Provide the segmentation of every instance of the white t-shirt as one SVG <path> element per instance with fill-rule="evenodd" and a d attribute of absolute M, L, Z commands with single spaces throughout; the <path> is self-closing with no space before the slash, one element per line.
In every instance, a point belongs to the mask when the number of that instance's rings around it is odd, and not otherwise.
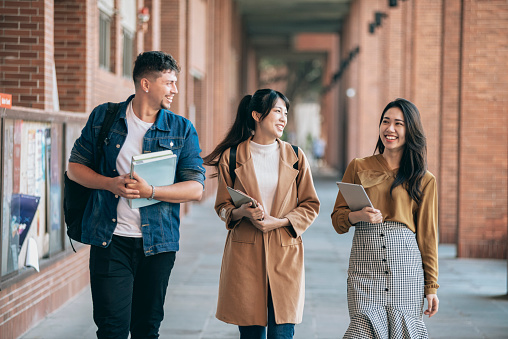
<path fill-rule="evenodd" d="M 250 148 L 257 180 L 262 200 L 261 204 L 262 204 L 267 215 L 271 215 L 271 211 L 273 202 L 278 183 L 279 171 L 280 149 L 279 144 L 276 140 L 273 144 L 263 145 L 250 141 Z"/>
<path fill-rule="evenodd" d="M 136 116 L 132 108 L 132 100 L 128 106 L 126 112 L 128 131 L 126 139 L 119 153 L 116 163 L 117 172 L 121 175 L 130 173 L 130 169 L 131 159 L 133 155 L 137 155 L 142 153 L 143 139 L 147 131 L 153 125 L 143 121 Z M 117 209 L 117 225 L 114 232 L 115 235 L 126 237 L 142 237 L 141 228 L 141 221 L 139 209 L 130 209 L 127 199 L 120 197 Z"/>

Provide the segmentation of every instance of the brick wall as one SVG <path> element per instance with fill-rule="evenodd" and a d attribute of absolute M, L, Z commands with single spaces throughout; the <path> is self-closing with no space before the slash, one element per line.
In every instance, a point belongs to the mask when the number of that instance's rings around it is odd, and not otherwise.
<path fill-rule="evenodd" d="M 53 109 L 52 91 L 53 87 L 53 1 L 1 1 L 0 28 L 0 92 L 12 94 L 13 105 L 42 109 Z"/>
<path fill-rule="evenodd" d="M 47 267 L 42 267 L 40 273 L 31 275 L 27 278 L 0 290 L 0 338 L 16 338 L 45 317 L 68 301 L 89 284 L 88 260 L 89 252 L 88 246 L 83 246 L 77 253 L 69 256 Z"/>
<path fill-rule="evenodd" d="M 86 82 L 80 79 L 86 79 L 87 62 L 86 53 L 87 48 L 86 44 L 87 40 L 79 37 L 90 37 L 87 30 L 86 13 L 86 1 L 74 2 L 55 2 L 55 23 L 54 38 L 55 60 L 60 106 L 61 110 L 81 112 L 85 111 L 87 98 L 86 93 Z"/>
<path fill-rule="evenodd" d="M 131 80 L 121 77 L 121 32 L 118 15 L 114 16 L 112 28 L 113 32 L 112 43 L 111 72 L 100 70 L 98 66 L 98 41 L 97 37 L 98 13 L 96 2 L 89 0 L 78 0 L 71 2 L 58 1 L 53 5 L 53 1 L 2 1 L 2 12 L 0 30 L 0 68 L 0 91 L 13 94 L 13 105 L 53 111 L 56 106 L 53 97 L 53 67 L 55 67 L 60 109 L 65 111 L 88 112 L 98 104 L 107 101 L 121 101 L 134 91 Z"/>
<path fill-rule="evenodd" d="M 463 256 L 494 257 L 501 258 L 506 257 L 507 231 L 507 163 L 508 137 L 507 133 L 508 117 L 508 97 L 508 67 L 506 56 L 508 37 L 506 33 L 508 26 L 508 5 L 506 1 L 495 1 L 465 0 L 462 18 L 463 22 L 460 100 L 459 153 L 459 208 L 458 255 Z"/>

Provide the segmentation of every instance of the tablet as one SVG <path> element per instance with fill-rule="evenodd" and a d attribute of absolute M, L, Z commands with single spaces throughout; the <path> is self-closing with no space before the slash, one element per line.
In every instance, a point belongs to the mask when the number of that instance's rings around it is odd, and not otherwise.
<path fill-rule="evenodd" d="M 341 182 L 337 182 L 337 187 L 338 185 L 340 191 L 349 207 L 351 211 L 357 211 L 362 209 L 367 206 L 374 208 L 372 204 L 362 185 Z"/>
<path fill-rule="evenodd" d="M 227 188 L 230 195 L 232 199 L 234 204 L 237 208 L 246 203 L 252 202 L 251 208 L 252 207 L 257 207 L 257 204 L 255 200 L 246 194 L 238 190 L 232 188 L 228 186 Z"/>

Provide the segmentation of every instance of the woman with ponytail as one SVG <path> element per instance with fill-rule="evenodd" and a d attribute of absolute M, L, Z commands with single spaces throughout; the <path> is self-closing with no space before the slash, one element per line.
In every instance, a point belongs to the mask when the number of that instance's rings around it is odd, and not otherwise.
<path fill-rule="evenodd" d="M 280 140 L 287 121 L 289 101 L 282 93 L 269 89 L 262 89 L 241 99 L 233 126 L 224 139 L 204 160 L 206 165 L 217 167 L 218 185 L 215 209 L 228 230 L 221 268 L 218 303 L 216 316 L 219 320 L 239 326 L 240 338 L 266 338 L 266 326 L 269 339 L 293 338 L 295 325 L 302 321 L 305 287 L 303 246 L 301 236 L 317 216 L 320 204 L 314 186 L 308 160 L 300 148 L 296 154 L 291 145 Z M 236 208 L 227 190 L 228 186 L 246 193 L 258 203 L 255 208 L 249 203 Z M 230 165 L 231 148 L 236 149 L 236 164 Z M 230 173 L 230 168 L 234 168 L 234 174 Z"/>
<path fill-rule="evenodd" d="M 430 317 L 437 313 L 439 301 L 437 297 L 438 275 L 437 185 L 435 177 L 427 170 L 426 139 L 418 110 L 412 103 L 404 99 L 397 99 L 388 104 L 381 115 L 378 140 L 375 150 L 380 153 L 361 159 L 354 159 L 346 169 L 342 181 L 363 185 L 374 207 L 366 207 L 358 211 L 351 211 L 339 190 L 332 216 L 332 224 L 339 234 L 348 232 L 350 227 L 355 227 L 348 272 L 348 301 L 350 324 L 344 338 L 429 338 L 423 319 L 423 313 Z M 429 307 L 423 312 L 425 296 Z"/>

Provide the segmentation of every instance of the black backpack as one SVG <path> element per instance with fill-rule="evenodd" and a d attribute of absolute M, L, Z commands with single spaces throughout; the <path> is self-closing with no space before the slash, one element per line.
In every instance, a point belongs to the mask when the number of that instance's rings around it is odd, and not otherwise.
<path fill-rule="evenodd" d="M 82 223 L 83 215 L 89 199 L 92 190 L 77 183 L 68 178 L 66 171 L 64 177 L 64 219 L 67 226 L 67 234 L 70 240 L 71 246 L 76 253 L 72 241 L 73 240 L 81 242 L 82 228 Z M 109 102 L 103 123 L 98 137 L 97 148 L 97 162 L 93 169 L 97 172 L 103 156 L 103 145 L 119 110 L 120 104 Z"/>
<path fill-rule="evenodd" d="M 229 168 L 230 176 L 232 180 L 234 187 L 234 184 L 236 177 L 235 171 L 236 167 L 236 158 L 237 146 L 239 145 L 235 145 L 231 147 L 230 151 Z M 298 158 L 298 146 L 296 146 L 292 145 L 297 157 Z M 298 160 L 297 161 L 293 166 L 294 169 L 298 170 Z"/>

